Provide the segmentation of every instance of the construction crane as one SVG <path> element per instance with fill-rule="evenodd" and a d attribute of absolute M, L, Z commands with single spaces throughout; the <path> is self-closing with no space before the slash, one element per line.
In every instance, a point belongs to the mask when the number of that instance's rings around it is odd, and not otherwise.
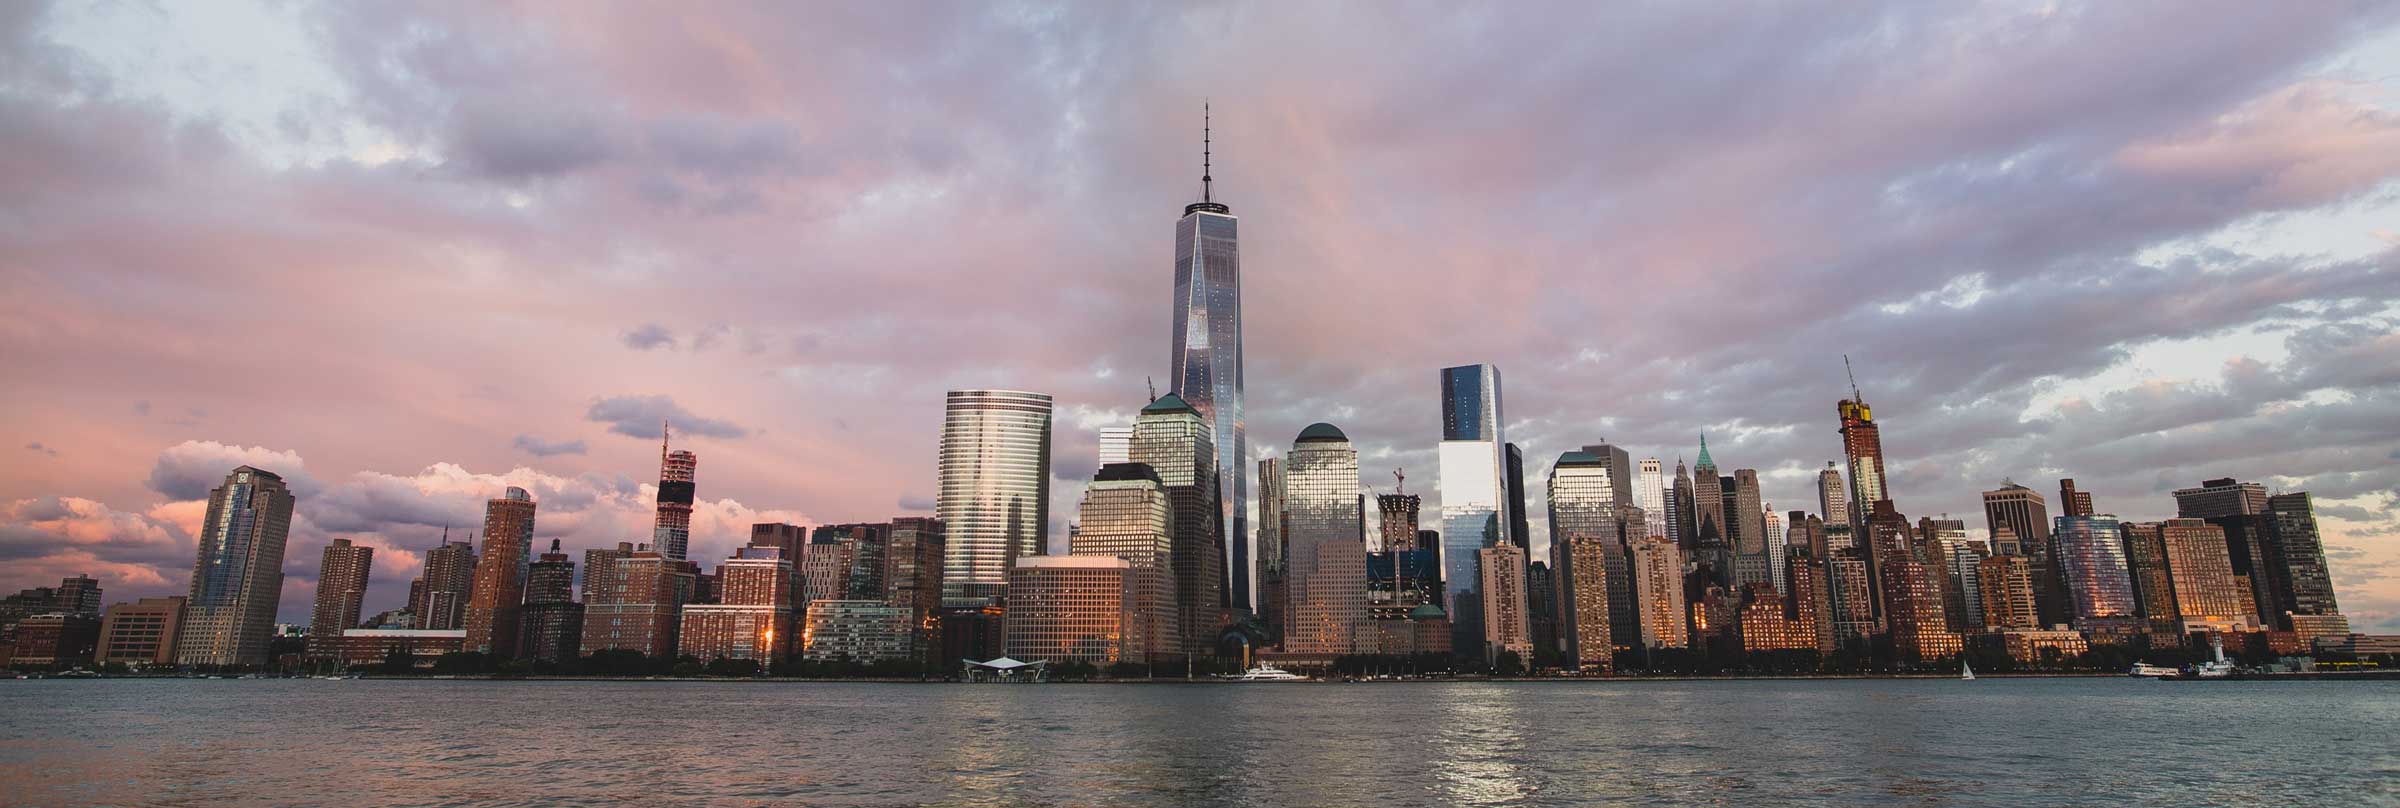
<path fill-rule="evenodd" d="M 1404 468 L 1395 468 L 1393 472 L 1396 479 L 1396 493 L 1401 494 L 1405 494 L 1405 481 Z"/>

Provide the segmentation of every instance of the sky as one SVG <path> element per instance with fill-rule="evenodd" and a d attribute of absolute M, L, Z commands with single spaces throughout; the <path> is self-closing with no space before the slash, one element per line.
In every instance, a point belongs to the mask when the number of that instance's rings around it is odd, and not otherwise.
<path fill-rule="evenodd" d="M 2171 490 L 2226 475 L 2316 496 L 2339 601 L 2361 631 L 2400 632 L 2400 7 L 2390 3 L 1808 4 L 762 4 L 122 2 L 0 4 L 0 452 L 0 589 L 95 575 L 112 602 L 185 591 L 207 490 L 242 462 L 283 474 L 299 495 L 280 614 L 305 623 L 323 545 L 344 536 L 377 548 L 367 611 L 398 607 L 429 546 L 479 528 L 482 502 L 520 484 L 541 502 L 536 537 L 577 549 L 648 537 L 662 417 L 700 458 L 693 557 L 722 559 L 754 521 L 837 522 L 930 512 L 944 391 L 993 386 L 1055 395 L 1053 545 L 1096 465 L 1097 427 L 1130 421 L 1169 362 L 1173 222 L 1199 193 L 1200 105 L 1214 104 L 1215 196 L 1242 218 L 1247 411 L 1253 453 L 1280 453 L 1307 423 L 1334 422 L 1359 445 L 1364 483 L 1388 492 L 1396 467 L 1435 505 L 1439 367 L 1487 361 L 1503 371 L 1506 427 L 1536 489 L 1559 452 L 1604 439 L 1672 465 L 1706 439 L 1721 468 L 1756 468 L 1777 511 L 1811 506 L 1814 471 L 1835 457 L 1845 354 L 1883 426 L 1894 500 L 1907 516 L 1961 515 L 1980 534 L 1979 493 L 2010 479 L 2049 492 L 2064 475 L 2124 518 L 2172 517 Z"/>

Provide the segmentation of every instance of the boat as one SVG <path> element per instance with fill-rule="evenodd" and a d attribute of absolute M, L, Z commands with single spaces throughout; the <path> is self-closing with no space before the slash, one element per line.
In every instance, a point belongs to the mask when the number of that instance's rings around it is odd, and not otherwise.
<path fill-rule="evenodd" d="M 1976 678 L 1969 664 L 1962 660 L 1962 672 L 1961 679 L 1970 681 Z"/>
<path fill-rule="evenodd" d="M 2173 676 L 2178 673 L 2177 669 L 2141 662 L 2137 662 L 2128 670 L 2127 675 L 2131 677 L 2144 678 L 2161 678 Z"/>
<path fill-rule="evenodd" d="M 1313 681 L 1311 677 L 1294 674 L 1271 665 L 1262 664 L 1251 668 L 1240 674 L 1226 676 L 1227 681 L 1246 682 L 1302 682 Z"/>

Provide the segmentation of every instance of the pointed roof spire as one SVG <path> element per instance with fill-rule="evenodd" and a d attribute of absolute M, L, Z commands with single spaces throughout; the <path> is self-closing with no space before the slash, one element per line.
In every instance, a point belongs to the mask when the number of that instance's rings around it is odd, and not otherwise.
<path fill-rule="evenodd" d="M 1701 467 L 1715 468 L 1712 460 L 1709 454 L 1704 433 L 1700 437 L 1700 443 L 1698 457 L 1696 466 Z"/>
<path fill-rule="evenodd" d="M 1185 211 L 1186 216 L 1202 211 L 1220 214 L 1230 214 L 1230 207 L 1213 201 L 1213 150 L 1211 108 L 1211 104 L 1204 99 L 1203 144 L 1203 200 L 1187 205 Z"/>

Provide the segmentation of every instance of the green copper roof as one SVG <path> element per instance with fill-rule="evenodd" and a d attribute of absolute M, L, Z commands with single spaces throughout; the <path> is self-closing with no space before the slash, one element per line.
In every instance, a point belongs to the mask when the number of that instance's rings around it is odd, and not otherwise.
<path fill-rule="evenodd" d="M 1301 442 L 1320 441 L 1347 441 L 1346 435 L 1338 428 L 1328 423 L 1319 422 L 1306 427 L 1298 436 L 1297 441 Z"/>
<path fill-rule="evenodd" d="M 1196 408 L 1191 405 L 1175 393 L 1170 392 L 1143 408 L 1140 412 L 1149 413 L 1186 412 L 1196 412 Z"/>
<path fill-rule="evenodd" d="M 1707 449 L 1705 435 L 1700 436 L 1700 445 L 1696 466 L 1714 468 L 1714 465 Z"/>
<path fill-rule="evenodd" d="M 1417 606 L 1410 612 L 1409 617 L 1417 620 L 1442 618 L 1446 617 L 1446 613 L 1437 605 L 1429 603 Z"/>
<path fill-rule="evenodd" d="M 1604 465 L 1604 461 L 1599 456 L 1580 450 L 1574 450 L 1563 453 L 1556 462 L 1557 466 L 1573 466 Z"/>

